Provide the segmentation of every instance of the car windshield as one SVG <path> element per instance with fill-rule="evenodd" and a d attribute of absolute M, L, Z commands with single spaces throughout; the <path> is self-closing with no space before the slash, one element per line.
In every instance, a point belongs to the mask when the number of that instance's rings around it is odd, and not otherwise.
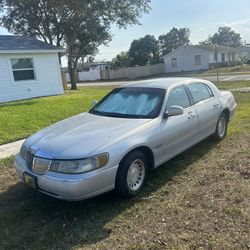
<path fill-rule="evenodd" d="M 93 114 L 105 116 L 115 117 L 130 118 L 154 118 L 158 116 L 162 105 L 165 93 L 164 89 L 133 87 L 128 87 L 126 88 L 116 88 L 105 97 L 93 108 L 89 112 Z"/>

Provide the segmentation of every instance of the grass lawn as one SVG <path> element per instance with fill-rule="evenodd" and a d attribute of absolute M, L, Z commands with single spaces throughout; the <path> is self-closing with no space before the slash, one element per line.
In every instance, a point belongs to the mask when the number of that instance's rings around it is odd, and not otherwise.
<path fill-rule="evenodd" d="M 129 200 L 123 200 L 110 193 L 85 201 L 71 203 L 57 200 L 38 193 L 18 182 L 14 173 L 13 158 L 3 159 L 0 163 L 0 249 L 137 249 L 250 249 L 250 116 L 250 93 L 235 93 L 238 106 L 237 113 L 234 120 L 229 126 L 228 135 L 222 142 L 217 143 L 208 139 L 173 159 L 151 173 L 144 191 L 136 198 Z M 33 127 L 34 130 L 53 121 L 51 109 L 56 105 L 57 114 L 57 119 L 88 107 L 93 96 L 97 99 L 109 89 L 96 90 L 87 88 L 74 94 L 69 92 L 63 97 L 46 98 L 50 103 L 38 117 L 47 120 Z M 46 104 L 42 99 L 22 102 L 31 102 L 39 112 L 41 105 L 36 101 Z M 31 121 L 30 113 L 26 109 L 27 119 Z M 66 106 L 70 103 L 74 105 L 73 110 Z M 46 111 L 50 113 L 46 119 Z M 87 93 L 93 93 L 87 98 Z"/>

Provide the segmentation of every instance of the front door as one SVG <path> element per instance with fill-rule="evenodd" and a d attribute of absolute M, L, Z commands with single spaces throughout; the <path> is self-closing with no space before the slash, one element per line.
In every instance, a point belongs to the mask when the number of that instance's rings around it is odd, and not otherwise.
<path fill-rule="evenodd" d="M 196 110 L 191 104 L 185 88 L 183 85 L 171 90 L 168 97 L 167 105 L 167 109 L 172 105 L 179 106 L 183 107 L 184 111 L 182 115 L 168 117 L 167 119 L 163 119 L 161 124 L 162 132 L 162 137 L 158 152 L 159 153 L 158 158 L 161 164 L 162 163 L 177 155 L 196 143 L 195 142 L 192 137 L 196 132 L 198 128 L 198 119 L 197 115 Z"/>

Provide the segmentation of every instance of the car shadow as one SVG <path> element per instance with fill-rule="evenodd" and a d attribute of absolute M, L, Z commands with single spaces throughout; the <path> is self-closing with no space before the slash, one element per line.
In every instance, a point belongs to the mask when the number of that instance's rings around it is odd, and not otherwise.
<path fill-rule="evenodd" d="M 161 187 L 171 181 L 173 177 L 180 173 L 202 157 L 215 147 L 217 143 L 207 139 L 171 160 L 162 166 L 151 172 L 146 186 L 142 193 L 137 197 L 127 200 L 122 199 L 116 196 L 111 192 L 105 194 L 94 198 L 78 202 L 68 202 L 55 199 L 32 190 L 21 183 L 16 183 L 4 192 L 0 193 L 0 230 L 4 236 L 0 239 L 0 245 L 12 248 L 19 248 L 22 241 L 22 247 L 31 249 L 43 247 L 44 248 L 70 248 L 76 246 L 86 246 L 100 241 L 108 237 L 113 230 L 105 226 L 117 216 L 137 203 L 153 194 Z"/>

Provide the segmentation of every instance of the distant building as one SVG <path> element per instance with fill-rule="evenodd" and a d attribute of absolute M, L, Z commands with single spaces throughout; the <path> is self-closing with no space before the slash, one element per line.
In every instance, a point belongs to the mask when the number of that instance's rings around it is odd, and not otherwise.
<path fill-rule="evenodd" d="M 250 45 L 246 45 L 246 46 L 239 47 L 238 49 L 239 51 L 242 55 L 242 56 L 246 57 L 246 60 L 249 65 L 250 63 Z"/>
<path fill-rule="evenodd" d="M 104 70 L 112 68 L 111 67 L 111 64 L 108 62 L 95 62 L 91 63 L 85 63 L 79 67 L 78 68 L 77 80 L 80 81 L 93 81 L 102 79 L 102 74 L 105 74 L 106 71 Z M 70 82 L 70 78 L 67 67 L 64 71 L 65 73 L 66 71 L 66 78 L 68 82 Z"/>
<path fill-rule="evenodd" d="M 61 94 L 64 92 L 62 84 L 60 68 L 58 56 L 58 52 L 65 52 L 63 48 L 54 46 L 33 38 L 17 36 L 0 35 L 0 102 L 12 101 L 37 97 Z"/>
<path fill-rule="evenodd" d="M 240 61 L 239 59 L 243 52 L 245 47 L 238 48 L 234 48 L 225 46 L 218 46 L 216 50 L 213 45 L 186 45 L 180 47 L 168 54 L 164 56 L 164 60 L 165 68 L 167 73 L 174 72 L 189 71 L 193 71 L 206 70 L 210 68 L 214 68 L 217 62 L 219 66 L 224 66 L 231 65 L 235 64 Z M 249 57 L 250 55 L 250 49 L 249 51 Z"/>
<path fill-rule="evenodd" d="M 111 67 L 111 63 L 107 62 L 97 62 L 95 63 L 91 63 L 90 66 L 90 71 L 93 70 L 97 70 L 97 69 L 101 70 L 106 69 L 110 69 Z"/>

